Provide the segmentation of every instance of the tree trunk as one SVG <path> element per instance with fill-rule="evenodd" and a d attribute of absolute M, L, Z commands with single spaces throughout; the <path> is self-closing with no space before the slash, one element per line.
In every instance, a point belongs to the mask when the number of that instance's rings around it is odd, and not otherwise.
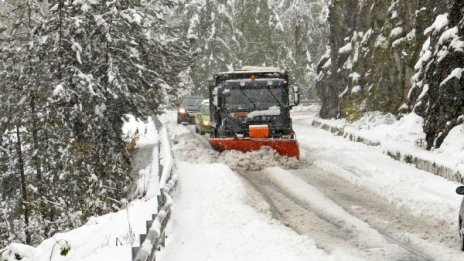
<path fill-rule="evenodd" d="M 44 201 L 45 196 L 46 198 L 45 192 L 43 188 L 43 184 L 42 165 L 41 160 L 39 156 L 40 149 L 39 147 L 38 134 L 39 129 L 37 124 L 36 103 L 36 96 L 34 91 L 31 91 L 31 98 L 30 102 L 32 122 L 32 127 L 33 149 L 33 161 L 35 166 L 36 172 L 36 179 L 38 190 L 38 194 L 39 205 L 41 216 L 42 225 L 45 225 L 44 230 L 44 237 L 46 237 L 49 229 L 46 223 L 46 207 Z"/>
<path fill-rule="evenodd" d="M 24 212 L 25 232 L 26 240 L 26 244 L 31 244 L 31 235 L 29 229 L 29 205 L 27 193 L 26 179 L 24 169 L 24 164 L 21 145 L 21 138 L 19 130 L 19 126 L 17 124 L 16 128 L 17 142 L 17 149 L 19 168 L 21 178 L 22 194 L 22 204 Z"/>

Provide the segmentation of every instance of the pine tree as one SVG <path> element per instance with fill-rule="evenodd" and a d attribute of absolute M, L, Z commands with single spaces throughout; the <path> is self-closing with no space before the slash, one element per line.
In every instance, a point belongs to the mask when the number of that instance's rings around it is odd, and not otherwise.
<path fill-rule="evenodd" d="M 193 93 L 206 94 L 207 80 L 214 72 L 238 69 L 245 65 L 262 65 L 279 67 L 290 71 L 295 85 L 301 86 L 304 97 L 315 96 L 312 90 L 315 84 L 315 64 L 325 51 L 325 36 L 327 28 L 324 21 L 327 11 L 327 2 L 318 0 L 312 1 L 297 0 L 287 1 L 262 0 L 256 1 L 244 0 L 240 1 L 207 1 L 192 0 L 187 1 L 182 11 L 185 18 L 184 32 L 191 40 L 196 51 L 196 61 L 190 70 L 195 87 Z"/>
<path fill-rule="evenodd" d="M 4 217 L 0 217 L 0 230 L 3 244 L 12 240 L 18 240 L 28 243 L 37 242 L 58 232 L 78 226 L 90 216 L 106 213 L 115 209 L 112 201 L 126 197 L 132 182 L 130 175 L 131 159 L 127 144 L 122 140 L 122 118 L 128 113 L 144 118 L 158 112 L 158 107 L 171 97 L 177 96 L 177 90 L 170 86 L 178 86 L 179 75 L 190 63 L 190 54 L 184 40 L 180 37 L 176 22 L 170 18 L 176 5 L 174 1 L 101 1 L 85 0 L 79 1 L 63 0 L 31 1 L 7 1 L 8 7 L 15 12 L 5 12 L 9 17 L 7 26 L 0 43 L 0 75 L 3 80 L 0 84 L 0 123 L 1 138 L 0 151 L 1 168 L 0 187 L 15 184 L 15 190 L 0 190 L 0 197 L 19 198 L 23 194 L 23 200 L 5 200 Z"/>

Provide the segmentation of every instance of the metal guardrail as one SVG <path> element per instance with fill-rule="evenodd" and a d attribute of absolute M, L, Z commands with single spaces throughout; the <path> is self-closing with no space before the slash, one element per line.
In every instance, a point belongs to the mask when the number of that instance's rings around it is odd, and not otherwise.
<path fill-rule="evenodd" d="M 165 241 L 166 237 L 165 232 L 166 227 L 170 219 L 172 211 L 172 200 L 171 195 L 176 185 L 177 180 L 174 171 L 174 167 L 171 167 L 170 174 L 163 188 L 160 188 L 160 193 L 157 198 L 158 205 L 157 214 L 153 214 L 151 220 L 146 221 L 146 225 L 147 233 L 140 235 L 140 247 L 132 247 L 132 261 L 156 261 L 156 251 L 159 251 L 161 247 L 165 247 Z M 163 125 L 156 116 L 153 116 L 154 122 L 159 135 L 158 146 L 158 164 L 159 168 L 158 175 L 159 179 L 161 179 L 164 167 L 161 162 L 161 149 L 163 137 L 161 137 L 161 131 Z M 172 150 L 171 152 L 171 158 L 172 156 Z"/>

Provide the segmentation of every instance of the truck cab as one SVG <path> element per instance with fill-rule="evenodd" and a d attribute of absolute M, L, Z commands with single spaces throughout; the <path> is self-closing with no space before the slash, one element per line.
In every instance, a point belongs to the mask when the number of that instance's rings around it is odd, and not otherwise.
<path fill-rule="evenodd" d="M 291 108 L 297 101 L 290 104 L 290 91 L 294 92 L 293 97 L 296 97 L 294 90 L 289 88 L 288 75 L 285 71 L 281 71 L 275 68 L 264 67 L 257 70 L 258 67 L 254 67 L 251 71 L 244 70 L 226 73 L 221 73 L 214 76 L 214 80 L 210 85 L 210 109 L 212 116 L 212 125 L 214 129 L 214 135 L 218 137 L 249 137 L 249 125 L 268 125 L 270 138 L 279 138 L 283 136 L 293 134 L 290 112 Z"/>
<path fill-rule="evenodd" d="M 290 114 L 292 106 L 298 104 L 299 97 L 298 88 L 290 88 L 288 72 L 269 67 L 245 67 L 241 70 L 216 74 L 210 81 L 209 88 L 210 109 L 212 132 L 210 142 L 214 147 L 223 150 L 231 148 L 246 151 L 254 150 L 262 145 L 279 148 L 283 145 L 288 146 L 292 140 L 298 150 Z M 240 139 L 239 141 L 229 139 Z"/>

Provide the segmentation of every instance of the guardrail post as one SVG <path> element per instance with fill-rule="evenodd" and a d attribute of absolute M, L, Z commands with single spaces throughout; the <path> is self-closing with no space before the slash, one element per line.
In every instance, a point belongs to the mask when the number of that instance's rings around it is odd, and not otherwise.
<path fill-rule="evenodd" d="M 162 205 L 162 201 L 161 194 L 159 195 L 157 195 L 158 208 L 157 211 L 158 213 L 161 209 L 163 204 Z"/>
<path fill-rule="evenodd" d="M 153 223 L 153 220 L 147 220 L 146 223 L 146 229 L 148 232 Z"/>

